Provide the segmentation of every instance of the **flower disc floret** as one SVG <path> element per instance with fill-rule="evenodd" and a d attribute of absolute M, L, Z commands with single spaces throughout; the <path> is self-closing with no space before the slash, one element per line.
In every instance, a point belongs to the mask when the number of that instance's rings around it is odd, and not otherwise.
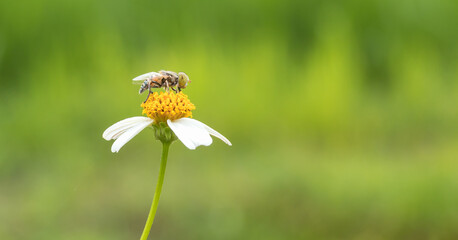
<path fill-rule="evenodd" d="M 145 114 L 150 118 L 155 120 L 155 123 L 164 122 L 168 120 L 176 120 L 182 118 L 192 117 L 192 113 L 191 111 L 195 109 L 194 103 L 193 105 L 188 98 L 189 97 L 181 92 L 176 94 L 173 92 L 159 92 L 161 93 L 153 92 L 149 97 L 146 102 L 142 103 L 141 106 L 143 109 L 143 114 Z"/>

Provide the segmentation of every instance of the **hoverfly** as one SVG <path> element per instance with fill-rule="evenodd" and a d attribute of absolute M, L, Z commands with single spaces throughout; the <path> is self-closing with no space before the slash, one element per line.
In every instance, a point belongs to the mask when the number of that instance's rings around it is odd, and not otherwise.
<path fill-rule="evenodd" d="M 174 72 L 162 70 L 158 72 L 152 72 L 140 75 L 134 78 L 133 81 L 136 82 L 143 81 L 139 91 L 139 95 L 143 92 L 148 89 L 148 95 L 145 101 L 145 103 L 151 93 L 152 93 L 151 88 L 164 88 L 168 92 L 170 88 L 176 93 L 187 87 L 188 82 L 190 82 L 189 77 L 183 72 L 179 72 L 178 74 Z"/>

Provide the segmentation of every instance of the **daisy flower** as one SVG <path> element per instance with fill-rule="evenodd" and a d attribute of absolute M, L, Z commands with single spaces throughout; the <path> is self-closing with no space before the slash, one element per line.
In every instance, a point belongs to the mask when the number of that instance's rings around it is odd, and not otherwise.
<path fill-rule="evenodd" d="M 148 98 L 146 102 L 142 103 L 143 113 L 148 117 L 139 116 L 128 118 L 120 121 L 107 128 L 103 134 L 104 140 L 115 140 L 111 148 L 111 152 L 119 152 L 120 149 L 135 136 L 144 129 L 149 126 L 155 127 L 157 138 L 168 136 L 158 136 L 158 132 L 162 130 L 160 125 L 166 124 L 173 132 L 180 141 L 188 148 L 192 150 L 199 146 L 209 146 L 212 142 L 210 135 L 217 137 L 227 144 L 231 146 L 231 142 L 226 138 L 215 130 L 200 121 L 190 118 L 192 115 L 191 111 L 196 108 L 190 101 L 187 96 L 181 92 L 176 94 L 172 92 L 163 92 L 159 93 L 155 92 Z M 162 139 L 167 141 L 168 139 Z"/>
<path fill-rule="evenodd" d="M 174 140 L 178 139 L 188 148 L 192 150 L 201 145 L 208 146 L 212 143 L 212 139 L 210 135 L 217 137 L 230 146 L 232 145 L 229 140 L 219 133 L 205 124 L 192 118 L 192 112 L 195 108 L 186 95 L 181 92 L 177 93 L 171 92 L 164 92 L 158 93 L 156 92 L 148 96 L 148 98 L 141 106 L 146 117 L 142 116 L 138 116 L 125 119 L 114 124 L 104 131 L 103 138 L 107 140 L 115 140 L 111 148 L 111 152 L 117 152 L 128 142 L 135 136 L 144 129 L 150 126 L 154 129 L 156 138 L 162 142 L 163 146 L 160 169 L 156 188 L 151 208 L 142 234 L 140 240 L 147 240 L 157 209 L 163 183 L 164 179 L 169 147 Z"/>

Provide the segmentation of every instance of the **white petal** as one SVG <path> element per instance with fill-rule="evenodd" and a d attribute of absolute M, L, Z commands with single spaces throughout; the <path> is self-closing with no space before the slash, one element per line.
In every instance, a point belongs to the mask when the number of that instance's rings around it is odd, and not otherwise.
<path fill-rule="evenodd" d="M 180 119 L 180 120 L 188 122 L 193 122 L 193 124 L 198 125 L 205 129 L 209 134 L 214 136 L 220 139 L 224 142 L 230 146 L 232 146 L 231 142 L 221 134 L 215 130 L 203 123 L 197 120 L 189 118 L 184 118 Z"/>
<path fill-rule="evenodd" d="M 160 74 L 156 72 L 149 72 L 151 73 L 146 73 L 141 75 L 134 78 L 133 81 L 142 81 L 154 76 L 160 76 Z"/>
<path fill-rule="evenodd" d="M 137 124 L 126 131 L 120 135 L 118 139 L 113 143 L 111 150 L 113 152 L 119 152 L 122 146 L 123 146 L 146 127 L 153 123 L 153 119 L 150 119 L 150 121 L 137 122 Z"/>
<path fill-rule="evenodd" d="M 116 139 L 122 134 L 131 128 L 135 126 L 140 123 L 147 122 L 151 123 L 154 121 L 153 120 L 147 117 L 139 116 L 137 117 L 133 117 L 126 119 L 120 121 L 114 124 L 105 130 L 103 134 L 103 139 L 108 140 Z"/>
<path fill-rule="evenodd" d="M 201 145 L 208 146 L 212 143 L 212 139 L 207 131 L 202 127 L 194 122 L 185 120 L 188 118 L 183 118 L 178 120 L 170 121 L 172 120 L 167 120 L 168 125 L 182 143 L 187 147 L 192 150 Z"/>

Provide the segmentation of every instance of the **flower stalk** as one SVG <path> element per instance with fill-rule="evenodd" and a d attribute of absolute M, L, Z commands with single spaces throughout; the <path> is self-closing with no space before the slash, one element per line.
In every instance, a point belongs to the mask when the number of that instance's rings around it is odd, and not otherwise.
<path fill-rule="evenodd" d="M 154 219 L 157 209 L 161 193 L 163 183 L 165 174 L 167 159 L 168 155 L 169 147 L 170 146 L 172 141 L 162 141 L 163 145 L 163 146 L 160 169 L 158 180 L 151 208 L 140 240 L 147 240 L 150 230 L 154 221 Z"/>

